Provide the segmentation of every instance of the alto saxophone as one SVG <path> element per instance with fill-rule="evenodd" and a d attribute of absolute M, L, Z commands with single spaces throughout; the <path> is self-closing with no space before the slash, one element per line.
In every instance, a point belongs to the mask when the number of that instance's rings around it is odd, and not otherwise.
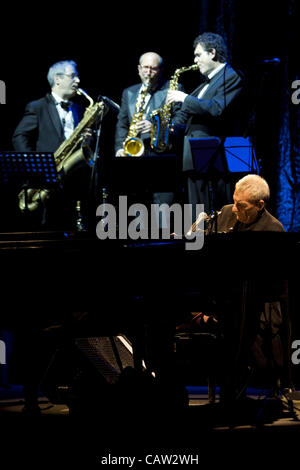
<path fill-rule="evenodd" d="M 171 123 L 171 117 L 172 103 L 170 104 L 166 104 L 162 107 L 155 110 L 151 113 L 152 125 L 150 136 L 150 144 L 152 149 L 159 153 L 163 152 L 170 148 L 169 138 L 170 134 Z M 178 90 L 178 80 L 180 75 L 184 72 L 198 69 L 198 66 L 195 64 L 193 65 L 176 69 L 174 74 L 170 80 L 169 90 Z"/>
<path fill-rule="evenodd" d="M 84 152 L 83 148 L 78 148 L 83 140 L 83 136 L 82 132 L 87 128 L 93 125 L 100 116 L 104 109 L 104 104 L 102 100 L 94 104 L 93 100 L 85 91 L 80 88 L 77 89 L 77 94 L 82 95 L 90 102 L 89 106 L 86 109 L 83 118 L 77 126 L 69 138 L 64 141 L 55 152 L 54 155 L 55 164 L 60 182 L 66 174 L 77 165 L 82 162 L 86 162 L 89 158 L 88 152 Z M 50 197 L 51 191 L 47 189 L 40 189 L 30 188 L 28 189 L 22 189 L 18 195 L 19 203 L 19 207 L 21 211 L 29 210 L 31 212 L 36 210 Z"/>
<path fill-rule="evenodd" d="M 138 157 L 143 155 L 145 150 L 144 144 L 142 139 L 138 137 L 138 132 L 136 128 L 137 123 L 141 121 L 143 117 L 145 105 L 145 100 L 151 86 L 151 82 L 149 80 L 145 85 L 137 100 L 135 110 L 131 122 L 128 134 L 123 144 L 123 148 L 126 154 L 126 155 Z"/>

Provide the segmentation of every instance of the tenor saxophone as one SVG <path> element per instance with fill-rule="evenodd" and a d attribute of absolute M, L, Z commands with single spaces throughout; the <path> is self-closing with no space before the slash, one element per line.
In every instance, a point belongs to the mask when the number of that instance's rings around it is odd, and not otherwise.
<path fill-rule="evenodd" d="M 86 109 L 83 118 L 77 126 L 69 138 L 64 141 L 54 153 L 54 158 L 58 179 L 62 182 L 64 177 L 77 165 L 88 160 L 90 156 L 80 145 L 83 140 L 83 131 L 89 127 L 91 127 L 100 116 L 104 109 L 104 103 L 101 101 L 94 103 L 93 99 L 82 89 L 78 87 L 77 94 L 82 95 L 90 102 L 89 106 Z M 31 188 L 27 189 L 22 189 L 18 195 L 19 207 L 21 211 L 29 210 L 31 212 L 36 210 L 51 196 L 51 191 L 47 189 L 42 189 Z"/>
<path fill-rule="evenodd" d="M 172 125 L 171 118 L 172 103 L 166 104 L 162 107 L 155 110 L 151 114 L 152 126 L 150 134 L 150 144 L 152 149 L 159 153 L 164 152 L 170 148 L 170 140 L 169 142 L 171 123 Z M 197 70 L 198 66 L 196 64 L 184 67 L 176 69 L 174 74 L 170 80 L 169 90 L 177 90 L 179 77 L 182 73 L 193 70 Z"/>
<path fill-rule="evenodd" d="M 140 94 L 136 104 L 135 110 L 131 121 L 127 137 L 123 143 L 123 148 L 126 154 L 126 155 L 138 157 L 143 155 L 145 150 L 144 144 L 142 139 L 138 137 L 138 132 L 136 127 L 139 122 L 143 119 L 144 110 L 145 106 L 145 100 L 151 86 L 151 81 L 146 81 L 144 88 Z"/>

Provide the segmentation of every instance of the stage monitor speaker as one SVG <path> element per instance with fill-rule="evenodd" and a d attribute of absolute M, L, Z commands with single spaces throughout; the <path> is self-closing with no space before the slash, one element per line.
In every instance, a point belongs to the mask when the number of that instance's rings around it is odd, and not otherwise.
<path fill-rule="evenodd" d="M 77 347 L 94 366 L 97 370 L 105 379 L 109 383 L 116 383 L 123 369 L 127 367 L 134 367 L 133 352 L 131 343 L 124 335 L 117 336 L 92 337 L 82 338 L 77 338 L 74 343 Z"/>
<path fill-rule="evenodd" d="M 90 389 L 104 389 L 112 384 L 116 384 L 123 370 L 127 368 L 134 368 L 134 360 L 132 346 L 130 340 L 123 335 L 115 336 L 90 337 L 76 338 L 74 342 L 60 347 L 53 354 L 46 370 L 40 384 L 41 392 L 53 403 L 68 403 L 70 396 L 78 386 L 86 388 L 88 394 Z"/>

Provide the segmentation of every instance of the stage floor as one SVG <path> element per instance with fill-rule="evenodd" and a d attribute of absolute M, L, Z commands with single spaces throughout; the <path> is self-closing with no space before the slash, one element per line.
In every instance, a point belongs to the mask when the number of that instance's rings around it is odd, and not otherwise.
<path fill-rule="evenodd" d="M 205 386 L 186 386 L 189 400 L 187 414 L 191 417 L 194 415 L 200 417 L 202 413 L 205 418 L 205 424 L 210 421 L 209 429 L 215 431 L 233 430 L 237 431 L 261 429 L 267 430 L 276 429 L 300 431 L 300 391 L 294 391 L 291 396 L 292 402 L 290 402 L 284 397 L 280 398 L 282 406 L 280 412 L 274 411 L 269 413 L 265 420 L 263 420 L 262 414 L 267 412 L 267 407 L 272 405 L 272 398 L 268 397 L 268 391 L 262 389 L 248 388 L 246 399 L 239 410 L 245 412 L 243 417 L 241 413 L 238 419 L 232 420 L 229 418 L 227 424 L 225 418 L 219 419 L 216 415 L 219 405 L 218 386 L 216 390 L 216 400 L 215 405 L 209 405 L 208 396 L 208 388 Z M 23 395 L 23 389 L 21 385 L 11 385 L 7 387 L 0 386 L 0 418 L 6 420 L 10 418 L 12 419 L 29 420 L 23 413 L 24 402 Z M 40 416 L 34 418 L 45 421 L 49 419 L 53 420 L 54 418 L 67 420 L 70 419 L 70 411 L 67 404 L 61 404 L 51 403 L 48 398 L 40 394 L 39 398 Z M 144 402 L 145 410 L 147 407 L 147 401 Z M 211 421 L 209 418 L 211 413 Z"/>
<path fill-rule="evenodd" d="M 147 413 L 148 403 L 144 402 L 137 415 L 118 413 L 102 417 L 97 410 L 78 420 L 70 415 L 68 406 L 64 404 L 53 404 L 45 397 L 39 396 L 41 415 L 32 417 L 25 416 L 22 411 L 24 405 L 21 386 L 14 386 L 10 388 L 0 388 L 0 429 L 1 433 L 0 462 L 12 466 L 18 464 L 28 464 L 32 468 L 47 468 L 51 464 L 54 469 L 67 468 L 99 468 L 105 464 L 126 464 L 127 468 L 146 468 L 141 464 L 160 464 L 163 458 L 170 458 L 169 463 L 184 459 L 190 464 L 200 464 L 209 462 L 218 465 L 228 463 L 239 466 L 245 461 L 254 468 L 259 454 L 260 462 L 275 463 L 282 457 L 286 463 L 292 455 L 297 456 L 298 446 L 293 444 L 300 434 L 300 392 L 294 392 L 295 398 L 293 398 L 294 416 L 285 405 L 279 414 L 272 413 L 258 426 L 259 411 L 263 409 L 265 414 L 268 405 L 261 390 L 250 389 L 242 407 L 233 415 L 222 413 L 219 408 L 218 397 L 215 406 L 208 405 L 207 387 L 187 387 L 189 402 L 188 410 L 171 413 Z M 167 401 L 173 395 L 170 390 L 170 395 L 163 398 Z"/>

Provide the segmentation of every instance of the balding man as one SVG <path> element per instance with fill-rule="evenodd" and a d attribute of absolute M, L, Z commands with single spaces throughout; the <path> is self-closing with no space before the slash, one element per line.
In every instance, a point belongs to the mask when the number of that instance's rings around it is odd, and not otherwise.
<path fill-rule="evenodd" d="M 125 89 L 122 94 L 121 106 L 116 127 L 115 142 L 115 146 L 116 156 L 128 156 L 123 147 L 124 142 L 128 135 L 130 125 L 134 114 L 137 110 L 142 111 L 142 118 L 136 122 L 135 127 L 137 134 L 136 136 L 143 140 L 145 144 L 145 150 L 144 155 L 153 154 L 153 150 L 150 148 L 149 141 L 151 126 L 152 125 L 150 117 L 151 112 L 164 106 L 169 86 L 169 82 L 163 78 L 163 59 L 156 52 L 147 52 L 140 56 L 138 67 L 138 72 L 141 82 Z"/>
<path fill-rule="evenodd" d="M 124 148 L 124 142 L 128 136 L 130 127 L 133 121 L 133 117 L 138 114 L 138 118 L 134 122 L 134 137 L 141 139 L 144 145 L 144 150 L 141 156 L 156 156 L 159 154 L 150 146 L 150 134 L 152 123 L 150 115 L 153 111 L 163 107 L 165 104 L 166 98 L 170 84 L 163 76 L 163 60 L 161 56 L 154 52 L 146 52 L 140 56 L 137 69 L 141 83 L 133 85 L 123 90 L 120 109 L 116 126 L 115 139 L 115 154 L 117 157 L 136 156 L 129 153 Z M 163 187 L 161 192 L 156 192 L 150 195 L 149 202 L 157 204 L 165 203 L 171 205 L 174 201 L 174 193 L 170 191 L 166 184 L 166 192 Z M 181 108 L 181 104 L 177 104 L 172 107 L 172 115 Z M 140 196 L 134 202 L 144 202 Z M 179 84 L 178 89 L 183 90 L 183 86 Z M 172 154 L 172 150 L 166 152 Z"/>

